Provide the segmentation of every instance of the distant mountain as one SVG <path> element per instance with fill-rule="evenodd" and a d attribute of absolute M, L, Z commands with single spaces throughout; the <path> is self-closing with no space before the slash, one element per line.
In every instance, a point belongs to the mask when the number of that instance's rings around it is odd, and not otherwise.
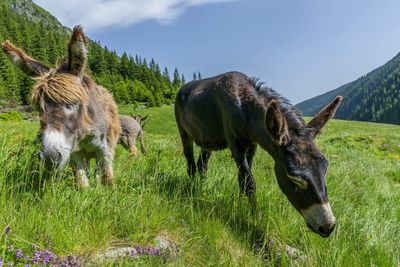
<path fill-rule="evenodd" d="M 49 29 L 55 30 L 59 30 L 63 32 L 70 32 L 69 28 L 64 26 L 53 16 L 48 12 L 39 6 L 34 3 L 30 0 L 1 0 L 7 5 L 16 13 L 32 23 L 41 23 Z"/>
<path fill-rule="evenodd" d="M 365 121 L 380 122 L 396 124 L 400 124 L 400 53 L 384 65 L 352 82 L 344 85 L 338 88 L 295 105 L 303 112 L 304 115 L 311 116 L 315 114 L 325 105 L 337 95 L 342 95 L 344 100 L 341 106 L 338 110 L 335 117 L 341 119 Z"/>
<path fill-rule="evenodd" d="M 148 60 L 137 55 L 133 57 L 124 53 L 120 57 L 114 51 L 102 46 L 99 42 L 90 41 L 89 50 L 88 70 L 96 81 L 110 90 L 118 103 L 131 103 L 144 102 L 151 106 L 172 102 L 177 91 L 184 81 L 175 67 L 172 79 L 167 68 L 161 72 L 160 67 L 154 59 Z M 34 57 L 51 66 L 62 58 L 65 53 L 71 30 L 63 25 L 53 16 L 30 0 L 0 0 L 0 43 L 8 39 Z M 25 104 L 29 103 L 32 81 L 26 77 L 11 64 L 4 54 L 0 52 L 0 106 L 11 102 Z"/>

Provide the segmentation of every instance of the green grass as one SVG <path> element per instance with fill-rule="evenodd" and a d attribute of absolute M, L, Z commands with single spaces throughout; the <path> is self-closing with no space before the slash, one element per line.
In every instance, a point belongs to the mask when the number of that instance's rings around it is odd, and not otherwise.
<path fill-rule="evenodd" d="M 327 182 L 330 199 L 338 224 L 331 237 L 324 239 L 309 231 L 301 217 L 288 202 L 279 189 L 273 171 L 273 161 L 267 153 L 259 149 L 256 156 L 253 170 L 258 186 L 257 198 L 261 215 L 257 218 L 252 217 L 247 199 L 239 194 L 236 167 L 228 151 L 213 153 L 206 179 L 191 181 L 186 174 L 186 165 L 176 128 L 171 105 L 159 108 L 140 110 L 136 113 L 149 114 L 151 118 L 145 129 L 145 141 L 149 154 L 132 159 L 122 147 L 117 148 L 115 164 L 116 187 L 112 189 L 100 186 L 91 178 L 92 187 L 84 190 L 75 187 L 71 173 L 67 170 L 58 181 L 44 180 L 36 160 L 36 148 L 33 143 L 38 125 L 34 122 L 0 122 L 0 227 L 11 226 L 12 232 L 7 241 L 0 232 L 0 257 L 13 258 L 5 247 L 11 242 L 29 251 L 31 243 L 51 248 L 60 255 L 90 255 L 121 242 L 128 244 L 151 244 L 156 236 L 161 234 L 169 236 L 180 247 L 177 259 L 144 258 L 128 263 L 143 266 L 164 264 L 168 266 L 263 266 L 267 264 L 285 266 L 295 264 L 286 256 L 280 257 L 284 245 L 289 245 L 303 251 L 308 258 L 304 266 L 400 266 L 400 126 L 343 121 L 331 121 L 317 141 L 322 150 L 330 161 Z M 275 245 L 266 250 L 256 250 L 252 247 L 261 234 L 274 240 Z M 131 111 L 129 107 L 121 107 L 120 111 L 127 114 Z"/>

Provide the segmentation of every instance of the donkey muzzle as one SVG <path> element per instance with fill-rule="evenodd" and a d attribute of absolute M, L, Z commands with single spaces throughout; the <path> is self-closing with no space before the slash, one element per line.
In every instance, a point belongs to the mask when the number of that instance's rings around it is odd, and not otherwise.
<path fill-rule="evenodd" d="M 322 237 L 329 237 L 333 231 L 336 225 L 336 220 L 332 212 L 329 202 L 325 202 L 327 203 L 315 204 L 308 208 L 300 211 L 304 218 L 308 227 L 313 231 L 318 234 Z"/>
<path fill-rule="evenodd" d="M 60 132 L 56 131 L 48 131 L 43 134 L 42 147 L 38 155 L 40 161 L 44 161 L 46 168 L 51 169 L 55 168 L 60 169 L 65 165 L 69 158 L 71 151 L 72 144 L 70 144 L 64 134 Z"/>
<path fill-rule="evenodd" d="M 60 164 L 62 161 L 62 155 L 60 152 L 56 152 L 56 151 L 52 153 L 40 151 L 38 154 L 39 161 L 43 161 L 45 164 L 46 168 L 50 169 L 53 168 L 58 168 Z"/>

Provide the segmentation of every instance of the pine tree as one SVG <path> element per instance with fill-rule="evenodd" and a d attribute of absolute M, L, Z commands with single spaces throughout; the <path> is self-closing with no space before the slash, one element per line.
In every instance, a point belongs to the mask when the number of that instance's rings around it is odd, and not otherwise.
<path fill-rule="evenodd" d="M 35 32 L 33 38 L 32 37 L 31 49 L 31 53 L 36 57 L 34 58 L 42 62 L 49 62 L 48 57 L 47 45 L 47 41 L 45 38 L 44 29 L 42 25 L 39 30 Z"/>
<path fill-rule="evenodd" d="M 183 73 L 182 75 L 181 78 L 181 83 L 182 85 L 186 84 L 185 78 Z"/>
<path fill-rule="evenodd" d="M 152 71 L 156 71 L 156 64 L 154 58 L 152 58 L 150 62 L 149 67 Z"/>
<path fill-rule="evenodd" d="M 161 72 L 159 64 L 156 63 L 155 66 L 155 72 L 159 75 L 161 76 Z"/>
<path fill-rule="evenodd" d="M 163 77 L 167 79 L 168 79 L 169 82 L 170 78 L 169 72 L 167 67 L 164 68 Z"/>
<path fill-rule="evenodd" d="M 193 74 L 193 80 L 197 80 L 197 76 L 195 72 Z"/>
<path fill-rule="evenodd" d="M 113 75 L 117 75 L 118 74 L 119 66 L 119 60 L 117 55 L 115 51 L 115 50 L 111 52 L 106 52 L 105 57 L 108 67 L 108 72 Z"/>
<path fill-rule="evenodd" d="M 61 58 L 61 55 L 59 55 L 59 51 L 58 46 L 55 35 L 54 34 L 50 34 L 48 37 L 48 44 L 47 42 L 48 50 L 47 48 L 48 56 L 48 62 L 50 66 L 54 66 Z"/>
<path fill-rule="evenodd" d="M 177 88 L 181 87 L 181 82 L 179 73 L 177 68 L 174 69 L 173 81 L 173 85 L 176 89 Z"/>
<path fill-rule="evenodd" d="M 122 76 L 126 79 L 126 78 L 130 77 L 131 71 L 131 64 L 128 55 L 124 52 L 121 57 L 119 71 Z"/>

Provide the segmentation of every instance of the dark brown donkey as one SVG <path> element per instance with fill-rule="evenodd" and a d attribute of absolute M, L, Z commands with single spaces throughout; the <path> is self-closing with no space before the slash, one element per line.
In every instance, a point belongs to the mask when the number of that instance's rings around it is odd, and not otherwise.
<path fill-rule="evenodd" d="M 229 148 L 239 169 L 239 183 L 241 191 L 246 193 L 254 210 L 256 205 L 255 193 L 256 185 L 251 170 L 253 158 L 258 144 L 272 156 L 275 162 L 275 173 L 281 190 L 287 197 L 292 205 L 301 213 L 310 229 L 324 237 L 328 237 L 334 229 L 336 222 L 328 201 L 325 179 L 328 162 L 314 142 L 315 138 L 329 119 L 333 117 L 342 100 L 341 96 L 336 97 L 331 103 L 324 108 L 307 124 L 302 119 L 295 107 L 277 93 L 243 74 L 238 72 L 230 72 L 212 78 L 190 82 L 182 87 L 177 96 L 175 106 L 175 114 L 188 166 L 189 175 L 194 176 L 196 172 L 196 165 L 193 152 L 193 141 L 202 148 L 197 164 L 198 171 L 202 174 L 207 170 L 207 166 L 212 151 Z"/>
<path fill-rule="evenodd" d="M 58 68 L 52 69 L 25 54 L 24 52 L 7 41 L 2 44 L 2 49 L 15 65 L 28 75 L 36 80 L 32 93 L 32 103 L 39 108 L 40 120 L 41 149 L 38 157 L 45 162 L 46 166 L 61 169 L 69 160 L 79 185 L 85 187 L 89 185 L 88 177 L 88 163 L 91 158 L 95 158 L 97 162 L 96 169 L 96 177 L 104 184 L 111 185 L 113 181 L 113 172 L 112 165 L 115 149 L 121 129 L 116 105 L 110 93 L 104 88 L 96 84 L 91 78 L 84 74 L 87 61 L 87 41 L 80 26 L 74 28 L 65 59 Z"/>

